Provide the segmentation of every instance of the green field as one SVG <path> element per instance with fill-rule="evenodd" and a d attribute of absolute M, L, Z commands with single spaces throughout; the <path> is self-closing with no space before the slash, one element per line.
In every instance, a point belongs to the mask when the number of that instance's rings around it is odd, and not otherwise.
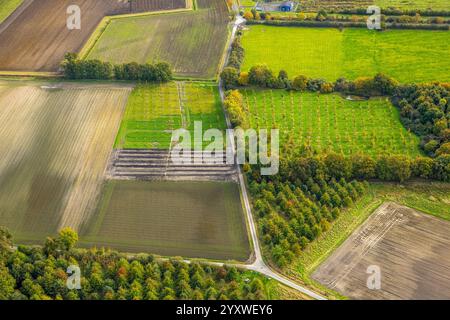
<path fill-rule="evenodd" d="M 81 233 L 81 238 L 84 243 L 110 247 L 127 252 L 148 252 L 168 256 L 179 256 L 218 259 L 233 259 L 243 261 L 249 258 L 250 250 L 245 224 L 243 210 L 241 206 L 239 189 L 236 183 L 196 182 L 150 182 L 128 181 L 112 181 L 107 184 L 96 216 L 89 224 L 85 231 Z"/>
<path fill-rule="evenodd" d="M 87 59 L 98 59 L 115 63 L 135 62 L 142 63 L 160 61 L 165 61 L 171 64 L 176 75 L 182 77 L 210 79 L 216 76 L 223 56 L 228 37 L 228 9 L 224 0 L 213 0 L 209 2 L 198 1 L 199 10 L 193 11 L 122 18 L 112 20 L 89 53 Z"/>
<path fill-rule="evenodd" d="M 20 5 L 23 1 L 24 0 L 0 0 L 0 24 Z"/>
<path fill-rule="evenodd" d="M 420 155 L 418 137 L 406 130 L 399 121 L 398 110 L 385 98 L 379 98 L 362 101 L 350 101 L 335 94 L 323 95 L 312 93 L 289 92 L 282 90 L 260 90 L 248 89 L 242 91 L 250 119 L 250 127 L 255 128 L 279 128 L 282 144 L 290 139 L 297 145 L 309 144 L 318 151 L 333 151 L 345 154 L 363 153 L 371 155 L 388 154 L 400 154 L 414 156 Z"/>
<path fill-rule="evenodd" d="M 213 83 L 196 83 L 172 82 L 167 84 L 155 85 L 140 85 L 130 95 L 127 106 L 115 144 L 115 148 L 130 149 L 144 149 L 153 148 L 170 149 L 172 131 L 181 128 L 189 129 L 194 139 L 194 122 L 201 121 L 204 130 L 214 128 L 225 130 L 226 125 L 217 88 Z"/>
<path fill-rule="evenodd" d="M 338 294 L 311 280 L 310 276 L 313 272 L 334 250 L 340 246 L 357 227 L 361 224 L 385 201 L 392 201 L 418 210 L 425 213 L 433 215 L 446 220 L 450 220 L 450 184 L 434 182 L 411 182 L 407 184 L 383 183 L 371 183 L 368 193 L 350 209 L 340 215 L 337 220 L 333 223 L 331 229 L 322 235 L 318 240 L 314 242 L 299 256 L 297 260 L 287 272 L 287 274 L 308 284 L 324 294 L 339 298 Z"/>
<path fill-rule="evenodd" d="M 374 0 L 374 3 L 382 8 L 387 8 L 391 7 L 396 8 L 409 10 L 416 9 L 422 9 L 445 10 L 450 10 L 450 2 L 447 0 Z"/>
<path fill-rule="evenodd" d="M 286 70 L 291 77 L 302 74 L 313 78 L 324 78 L 330 81 L 343 77 L 351 80 L 363 76 L 372 76 L 380 72 L 384 73 L 402 82 L 450 81 L 450 59 L 443 59 L 450 51 L 450 32 L 444 31 L 393 30 L 378 32 L 363 29 L 346 29 L 341 32 L 337 29 L 325 28 L 304 28 L 255 25 L 245 31 L 242 40 L 246 55 L 243 66 L 243 70 L 247 70 L 252 66 L 258 64 L 266 64 L 276 72 L 282 69 Z"/>

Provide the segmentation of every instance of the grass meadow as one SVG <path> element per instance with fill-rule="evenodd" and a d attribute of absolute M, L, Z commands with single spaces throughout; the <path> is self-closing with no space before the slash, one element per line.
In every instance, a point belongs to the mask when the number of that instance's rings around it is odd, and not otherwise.
<path fill-rule="evenodd" d="M 300 0 L 300 6 L 306 11 L 316 11 L 322 8 L 328 9 L 343 8 L 366 8 L 370 5 L 376 5 L 382 8 L 395 8 L 409 10 L 417 9 L 450 10 L 450 3 L 446 0 Z"/>
<path fill-rule="evenodd" d="M 305 28 L 252 25 L 244 34 L 242 41 L 246 54 L 242 70 L 247 70 L 252 66 L 258 64 L 267 64 L 275 73 L 282 69 L 286 70 L 291 77 L 302 74 L 314 78 L 324 78 L 330 81 L 334 81 L 342 76 L 353 81 L 356 77 L 372 76 L 380 72 L 384 73 L 404 83 L 415 82 L 442 81 L 450 81 L 450 60 L 441 58 L 450 52 L 450 31 L 392 30 L 380 32 L 363 29 L 347 29 L 341 30 L 329 28 Z"/>
<path fill-rule="evenodd" d="M 209 4 L 218 4 L 207 7 L 199 3 L 199 10 L 185 12 L 161 14 L 113 19 L 111 21 L 89 52 L 87 59 L 98 59 L 115 63 L 135 62 L 142 63 L 161 61 L 166 61 L 172 65 L 175 75 L 180 77 L 210 79 L 215 78 L 223 56 L 228 37 L 228 9 L 224 0 L 212 0 Z"/>
<path fill-rule="evenodd" d="M 333 151 L 347 155 L 358 153 L 362 153 L 375 156 L 381 154 L 397 154 L 415 156 L 420 155 L 419 144 L 419 138 L 404 128 L 400 122 L 398 110 L 385 98 L 377 98 L 361 101 L 350 101 L 335 94 L 326 95 L 311 93 L 290 92 L 282 90 L 271 90 L 247 89 L 242 91 L 252 128 L 276 128 L 280 129 L 281 144 L 292 140 L 297 145 L 308 144 L 318 151 Z"/>
<path fill-rule="evenodd" d="M 110 181 L 106 186 L 97 213 L 85 231 L 81 233 L 82 243 L 110 247 L 127 252 L 151 252 L 159 255 L 244 261 L 249 258 L 250 248 L 238 185 L 234 183 L 202 182 L 172 182 Z"/>
<path fill-rule="evenodd" d="M 147 149 L 152 148 L 169 149 L 171 144 L 172 131 L 181 128 L 188 129 L 194 138 L 194 121 L 202 121 L 203 130 L 214 128 L 226 130 L 226 124 L 217 88 L 213 83 L 197 83 L 171 82 L 166 84 L 158 84 L 140 85 L 131 93 L 118 135 L 115 144 L 115 148 L 122 149 Z"/>

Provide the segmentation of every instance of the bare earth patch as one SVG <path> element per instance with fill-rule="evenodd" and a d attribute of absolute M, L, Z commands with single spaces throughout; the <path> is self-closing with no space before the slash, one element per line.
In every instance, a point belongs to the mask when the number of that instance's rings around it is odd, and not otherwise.
<path fill-rule="evenodd" d="M 328 258 L 313 274 L 312 278 L 350 298 L 357 299 L 450 299 L 450 222 L 443 220 L 391 202 L 386 202 Z M 370 275 L 367 271 L 369 266 L 379 266 L 381 273 L 381 290 L 368 290 L 367 281 Z"/>

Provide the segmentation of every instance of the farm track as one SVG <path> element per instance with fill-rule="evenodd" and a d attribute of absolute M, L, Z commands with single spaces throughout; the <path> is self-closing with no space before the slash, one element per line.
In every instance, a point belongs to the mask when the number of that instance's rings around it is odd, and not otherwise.
<path fill-rule="evenodd" d="M 136 149 L 119 149 L 113 151 L 108 169 L 107 176 L 110 179 L 121 179 L 129 180 L 133 179 L 142 180 L 197 181 L 236 181 L 236 166 L 226 164 L 226 155 L 218 153 L 214 156 L 201 152 L 193 151 L 189 156 L 182 156 L 182 163 L 174 163 L 171 159 L 171 155 L 168 150 L 152 149 L 148 150 Z"/>

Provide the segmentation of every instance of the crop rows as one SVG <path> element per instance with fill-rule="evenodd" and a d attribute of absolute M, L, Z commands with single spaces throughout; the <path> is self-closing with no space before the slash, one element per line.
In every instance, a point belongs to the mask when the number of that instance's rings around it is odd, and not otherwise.
<path fill-rule="evenodd" d="M 282 91 L 264 91 L 244 90 L 245 105 L 249 112 L 251 126 L 255 128 L 278 128 L 283 142 L 291 142 L 299 146 L 305 144 L 312 146 L 316 150 L 323 152 L 332 150 L 339 153 L 346 154 L 362 153 L 371 155 L 388 154 L 400 154 L 414 156 L 421 154 L 418 148 L 419 140 L 413 133 L 407 131 L 400 123 L 398 112 L 387 99 L 373 99 L 365 101 L 349 101 L 337 95 L 322 95 L 307 93 L 298 93 Z"/>

